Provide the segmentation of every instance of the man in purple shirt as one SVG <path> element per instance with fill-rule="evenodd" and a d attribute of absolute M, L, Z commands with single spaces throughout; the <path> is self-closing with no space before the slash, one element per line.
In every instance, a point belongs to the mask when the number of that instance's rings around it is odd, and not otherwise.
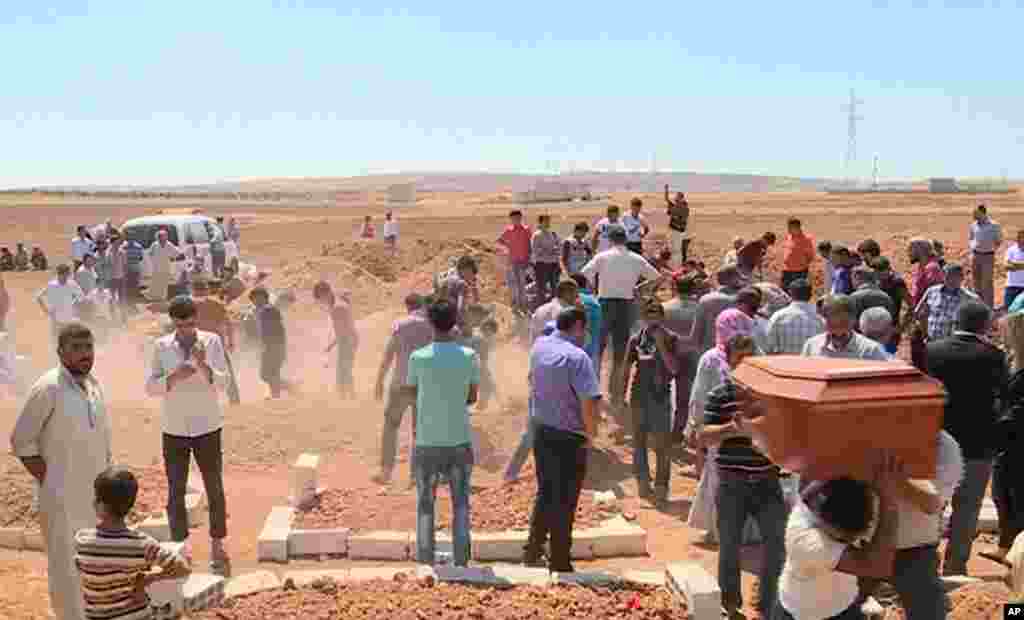
<path fill-rule="evenodd" d="M 573 523 L 587 467 L 587 446 L 597 433 L 598 416 L 597 403 L 601 396 L 599 383 L 591 359 L 581 347 L 586 334 L 586 315 L 584 309 L 573 307 L 564 310 L 557 318 L 555 334 L 537 339 L 531 351 L 529 376 L 535 429 L 534 451 L 538 488 L 530 524 L 530 532 L 524 555 L 524 565 L 541 565 L 542 548 L 550 535 L 550 556 L 547 564 L 550 571 L 574 572 L 570 562 Z"/>
<path fill-rule="evenodd" d="M 375 389 L 376 400 L 384 400 L 384 381 L 388 371 L 394 363 L 384 414 L 385 419 L 381 442 L 381 470 L 372 480 L 380 485 L 390 483 L 397 452 L 397 434 L 406 410 L 412 408 L 412 427 L 415 434 L 416 412 L 416 397 L 400 388 L 408 372 L 409 357 L 415 351 L 430 344 L 433 339 L 433 329 L 424 311 L 422 297 L 412 292 L 405 300 L 408 316 L 395 322 L 378 373 Z M 410 483 L 414 480 L 414 455 L 410 453 Z"/>

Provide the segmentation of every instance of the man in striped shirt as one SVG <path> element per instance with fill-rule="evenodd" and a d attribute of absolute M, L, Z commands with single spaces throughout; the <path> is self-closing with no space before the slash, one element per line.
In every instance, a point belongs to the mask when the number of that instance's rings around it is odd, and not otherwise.
<path fill-rule="evenodd" d="M 812 294 L 812 288 L 808 280 L 802 278 L 789 282 L 788 293 L 793 301 L 773 315 L 769 319 L 764 350 L 768 354 L 800 355 L 805 343 L 811 338 L 825 332 L 825 322 L 819 315 L 815 306 L 810 301 Z"/>
<path fill-rule="evenodd" d="M 125 518 L 134 506 L 139 485 L 130 470 L 113 466 L 98 475 L 94 482 L 95 504 L 98 520 L 96 528 L 79 530 L 75 536 L 75 562 L 79 571 L 84 600 L 84 615 L 87 620 L 149 620 L 155 616 L 145 587 L 158 581 L 185 577 L 191 572 L 186 560 L 179 555 L 163 548 L 150 536 L 127 527 Z M 152 567 L 158 567 L 161 572 L 151 573 Z"/>
<path fill-rule="evenodd" d="M 778 581 L 785 561 L 785 534 L 787 513 L 779 480 L 779 468 L 755 447 L 744 419 L 746 404 L 734 383 L 728 379 L 710 392 L 705 405 L 705 420 L 699 436 L 704 447 L 718 446 L 715 458 L 719 476 L 715 497 L 717 508 L 717 525 L 720 539 L 718 581 L 722 593 L 723 615 L 731 619 L 741 617 L 742 599 L 740 572 L 740 555 L 744 527 L 749 516 L 756 519 L 762 539 L 764 556 L 759 577 L 761 592 L 758 607 L 762 617 L 768 617 L 776 602 Z M 734 368 L 755 351 L 754 340 L 748 336 L 736 335 L 726 343 L 725 352 L 729 368 Z"/>

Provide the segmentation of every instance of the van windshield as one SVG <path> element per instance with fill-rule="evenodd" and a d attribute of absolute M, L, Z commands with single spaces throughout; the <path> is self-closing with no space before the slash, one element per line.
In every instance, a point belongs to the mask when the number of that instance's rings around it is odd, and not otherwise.
<path fill-rule="evenodd" d="M 129 240 L 138 242 L 142 245 L 147 248 L 156 240 L 158 231 L 164 227 L 168 232 L 168 241 L 176 246 L 179 243 L 177 231 L 177 227 L 164 225 L 152 224 L 137 224 L 128 226 L 122 229 L 123 235 Z"/>

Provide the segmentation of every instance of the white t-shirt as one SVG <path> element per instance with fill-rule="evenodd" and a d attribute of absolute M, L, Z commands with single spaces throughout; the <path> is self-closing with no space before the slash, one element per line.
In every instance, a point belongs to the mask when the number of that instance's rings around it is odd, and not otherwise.
<path fill-rule="evenodd" d="M 595 230 L 597 234 L 598 242 L 597 252 L 602 252 L 606 250 L 611 249 L 612 245 L 608 235 L 611 227 L 616 226 L 623 227 L 623 221 L 621 217 L 613 223 L 606 217 L 598 221 L 595 226 Z"/>
<path fill-rule="evenodd" d="M 942 513 L 926 514 L 901 497 L 895 500 L 898 517 L 895 540 L 897 549 L 908 549 L 921 546 L 938 544 L 940 538 Z M 933 481 L 936 491 L 944 503 L 950 502 L 963 476 L 963 462 L 959 445 L 953 437 L 945 431 L 940 431 L 937 440 L 937 455 L 936 476 Z"/>
<path fill-rule="evenodd" d="M 620 221 L 626 232 L 628 243 L 637 243 L 642 242 L 644 229 L 646 221 L 642 214 L 637 217 L 635 217 L 630 213 L 621 217 Z"/>
<path fill-rule="evenodd" d="M 580 271 L 592 283 L 595 275 L 599 276 L 599 286 L 598 297 L 604 299 L 619 299 L 632 300 L 634 296 L 634 288 L 641 277 L 656 281 L 662 274 L 641 256 L 628 250 L 622 245 L 596 254 Z"/>
<path fill-rule="evenodd" d="M 37 300 L 41 299 L 46 305 L 53 320 L 59 323 L 68 323 L 77 319 L 75 303 L 85 297 L 83 291 L 75 281 L 69 278 L 65 284 L 61 285 L 58 280 L 52 280 L 37 295 Z"/>
<path fill-rule="evenodd" d="M 846 544 L 831 538 L 815 525 L 816 520 L 812 512 L 799 500 L 791 511 L 786 530 L 786 560 L 779 581 L 779 601 L 795 620 L 821 620 L 837 615 L 851 606 L 858 597 L 858 585 L 856 576 L 836 571 L 836 567 L 847 548 Z"/>
<path fill-rule="evenodd" d="M 71 246 L 73 260 L 82 261 L 85 255 L 95 252 L 95 244 L 88 239 L 76 236 L 72 239 Z"/>
<path fill-rule="evenodd" d="M 1008 248 L 1006 255 L 1006 261 L 1020 262 L 1024 262 L 1024 249 L 1015 243 Z M 1024 270 L 1019 271 L 1007 271 L 1007 286 L 1012 287 L 1024 287 Z"/>

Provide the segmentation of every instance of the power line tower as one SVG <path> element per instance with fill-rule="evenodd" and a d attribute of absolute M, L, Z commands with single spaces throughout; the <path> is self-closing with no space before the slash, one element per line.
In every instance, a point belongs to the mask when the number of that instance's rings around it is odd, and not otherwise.
<path fill-rule="evenodd" d="M 872 189 L 878 190 L 879 178 L 879 158 L 877 154 L 874 157 L 872 177 Z"/>
<path fill-rule="evenodd" d="M 845 168 L 844 173 L 848 179 L 851 172 L 851 165 L 856 161 L 857 155 L 857 123 L 864 118 L 857 113 L 857 107 L 865 102 L 857 99 L 853 89 L 851 89 L 849 102 L 842 107 L 848 114 L 847 125 L 848 123 L 848 141 L 845 159 Z"/>

